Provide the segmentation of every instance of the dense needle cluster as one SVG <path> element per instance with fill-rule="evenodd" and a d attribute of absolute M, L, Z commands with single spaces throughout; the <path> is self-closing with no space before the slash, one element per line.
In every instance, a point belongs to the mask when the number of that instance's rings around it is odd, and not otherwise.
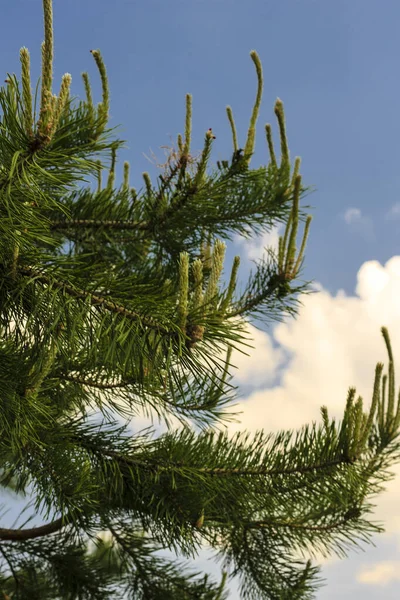
<path fill-rule="evenodd" d="M 129 163 L 124 162 L 122 186 L 115 186 L 117 152 L 124 142 L 111 137 L 108 121 L 110 98 L 105 66 L 99 50 L 91 50 L 102 82 L 102 102 L 94 105 L 88 73 L 82 74 L 87 100 L 76 103 L 70 96 L 71 74 L 64 74 L 58 95 L 53 94 L 53 25 L 51 0 L 43 0 L 45 37 L 42 47 L 41 93 L 32 98 L 29 51 L 21 48 L 22 81 L 10 74 L 0 92 L 0 444 L 0 484 L 31 500 L 42 525 L 8 528 L 0 522 L 0 594 L 6 599 L 103 599 L 107 598 L 224 600 L 227 577 L 239 576 L 242 598 L 291 600 L 312 598 L 319 584 L 318 567 L 300 556 L 312 558 L 315 552 L 344 554 L 348 548 L 381 529 L 368 519 L 369 499 L 390 476 L 388 468 L 398 458 L 400 410 L 396 401 L 393 358 L 387 329 L 381 328 L 389 357 L 388 375 L 377 364 L 370 408 L 350 388 L 343 419 L 337 423 L 322 406 L 322 421 L 292 432 L 227 435 L 221 425 L 233 417 L 232 349 L 246 346 L 246 319 L 264 320 L 296 314 L 297 295 L 308 287 L 293 285 L 301 270 L 311 218 L 300 211 L 300 200 L 306 191 L 300 173 L 300 158 L 290 161 L 283 105 L 279 98 L 275 105 L 280 141 L 280 161 L 275 154 L 271 125 L 264 127 L 270 160 L 266 166 L 250 168 L 263 85 L 262 67 L 256 51 L 250 52 L 259 83 L 245 143 L 240 148 L 231 107 L 226 107 L 233 140 L 233 155 L 211 167 L 210 158 L 216 135 L 208 129 L 200 155 L 191 155 L 192 97 L 187 94 L 185 129 L 155 183 L 146 172 L 139 190 L 129 186 Z M 286 224 L 277 252 L 268 248 L 266 260 L 260 260 L 241 293 L 236 290 L 240 259 L 236 256 L 223 284 L 225 244 L 236 233 L 248 237 L 268 230 L 279 222 Z M 219 583 L 181 563 L 206 544 L 223 563 Z M 167 433 L 157 435 L 152 429 L 132 434 L 126 425 L 143 413 L 167 424 Z M 297 246 L 300 221 L 305 221 L 299 250 Z M 176 559 L 159 553 L 163 548 L 175 552 Z M 171 416 L 180 421 L 180 429 L 172 428 Z M 102 530 L 110 533 L 106 540 L 97 534 Z M 101 174 L 108 168 L 104 186 Z"/>

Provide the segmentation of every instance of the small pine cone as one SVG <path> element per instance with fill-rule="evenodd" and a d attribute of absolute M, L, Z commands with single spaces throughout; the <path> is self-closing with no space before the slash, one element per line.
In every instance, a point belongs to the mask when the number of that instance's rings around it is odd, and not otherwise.
<path fill-rule="evenodd" d="M 205 327 L 201 325 L 193 325 L 187 328 L 187 334 L 190 338 L 190 339 L 187 343 L 188 348 L 193 348 L 197 342 L 201 341 L 203 339 L 203 335 L 205 330 Z"/>

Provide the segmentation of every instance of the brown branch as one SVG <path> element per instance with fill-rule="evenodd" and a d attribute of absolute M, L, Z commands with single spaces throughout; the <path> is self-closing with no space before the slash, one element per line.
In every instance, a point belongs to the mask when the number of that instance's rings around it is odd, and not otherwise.
<path fill-rule="evenodd" d="M 122 456 L 117 452 L 110 450 L 105 450 L 104 454 L 114 458 L 119 461 L 161 471 L 167 471 L 170 469 L 184 469 L 195 470 L 202 474 L 214 476 L 254 476 L 265 475 L 270 476 L 279 475 L 302 474 L 316 470 L 322 470 L 343 464 L 349 464 L 354 462 L 342 457 L 338 459 L 334 459 L 322 464 L 316 464 L 303 467 L 286 469 L 269 469 L 265 466 L 261 466 L 254 468 L 235 468 L 231 469 L 227 468 L 187 467 L 184 463 L 152 464 L 148 461 L 141 461 L 129 456 Z"/>
<path fill-rule="evenodd" d="M 57 531 L 68 524 L 68 517 L 60 517 L 60 518 L 50 523 L 38 527 L 26 529 L 12 529 L 0 528 L 0 540 L 17 541 L 23 541 L 48 535 Z"/>
<path fill-rule="evenodd" d="M 252 529 L 265 528 L 284 527 L 296 529 L 315 531 L 322 531 L 320 532 L 336 529 L 341 526 L 346 524 L 350 519 L 345 517 L 339 521 L 330 524 L 324 525 L 307 525 L 291 522 L 267 521 L 256 521 L 246 522 L 243 524 L 246 530 Z"/>
<path fill-rule="evenodd" d="M 167 188 L 169 188 L 171 182 L 175 176 L 179 168 L 179 163 L 171 168 L 169 173 L 165 177 L 161 175 L 159 176 L 162 183 L 159 190 L 152 208 L 155 213 L 163 197 L 163 195 Z M 149 227 L 149 223 L 143 223 L 144 227 L 147 228 Z"/>
<path fill-rule="evenodd" d="M 64 220 L 54 221 L 50 222 L 50 230 L 76 228 L 100 228 L 102 227 L 111 229 L 130 230 L 139 230 L 147 228 L 147 224 L 143 222 L 116 220 L 94 220 L 87 219 L 83 220 L 74 220 L 68 221 Z"/>
<path fill-rule="evenodd" d="M 68 221 L 64 220 L 50 221 L 50 230 L 56 230 L 74 228 L 104 228 L 122 230 L 150 230 L 154 225 L 154 219 L 147 222 L 143 221 L 115 220 L 76 219 Z M 178 163 L 171 171 L 167 177 L 160 176 L 162 184 L 160 189 L 156 197 L 156 203 L 160 202 L 162 198 L 162 195 L 175 175 L 179 167 Z M 176 208 L 170 207 L 159 221 L 163 223 L 170 213 L 174 213 Z M 195 192 L 191 190 L 187 194 L 188 197 Z"/>
<path fill-rule="evenodd" d="M 239 468 L 234 469 L 218 468 L 202 468 L 201 471 L 213 475 L 278 475 L 301 474 L 317 470 L 321 470 L 349 462 L 342 459 L 335 459 L 322 464 L 316 464 L 303 467 L 284 469 L 270 469 L 262 466 L 254 468 L 245 469 Z"/>
<path fill-rule="evenodd" d="M 357 509 L 347 511 L 343 518 L 335 522 L 323 525 L 311 525 L 286 521 L 263 520 L 253 521 L 244 521 L 240 524 L 244 527 L 245 532 L 254 529 L 260 529 L 265 528 L 272 529 L 276 527 L 283 527 L 295 529 L 300 529 L 306 531 L 315 531 L 322 532 L 336 529 L 344 525 L 349 521 L 359 517 L 362 513 Z M 210 517 L 209 524 L 213 522 L 224 524 L 226 524 L 225 520 L 220 517 Z"/>
<path fill-rule="evenodd" d="M 115 383 L 102 383 L 89 379 L 82 378 L 69 375 L 65 374 L 62 374 L 59 376 L 65 380 L 77 383 L 82 385 L 86 385 L 90 387 L 95 387 L 99 389 L 113 389 L 123 387 L 132 383 L 136 383 L 135 380 L 130 381 L 128 380 Z"/>
<path fill-rule="evenodd" d="M 129 379 L 114 383 L 102 383 L 92 380 L 65 374 L 60 375 L 65 380 L 92 387 L 104 390 L 122 388 L 131 385 L 139 384 L 140 382 L 134 379 Z M 161 395 L 161 400 L 167 404 L 181 411 L 205 410 L 203 406 L 198 404 L 178 405 L 164 395 Z"/>
<path fill-rule="evenodd" d="M 256 307 L 270 296 L 277 291 L 279 296 L 279 287 L 287 281 L 287 280 L 282 277 L 273 275 L 266 288 L 261 292 L 255 296 L 251 295 L 247 295 L 245 304 L 237 309 L 227 312 L 226 316 L 230 319 L 234 317 L 242 315 L 248 312 Z M 236 304 L 236 305 L 240 304 L 240 299 Z"/>
<path fill-rule="evenodd" d="M 18 267 L 18 272 L 25 276 L 34 277 L 36 281 L 50 285 L 65 292 L 73 297 L 84 299 L 89 298 L 92 306 L 102 306 L 108 310 L 115 313 L 120 314 L 134 321 L 140 320 L 147 326 L 158 330 L 163 333 L 170 333 L 163 326 L 156 324 L 151 320 L 144 317 L 135 312 L 113 302 L 108 301 L 103 297 L 91 293 L 81 289 L 74 288 L 68 283 L 56 281 L 47 276 L 28 267 L 22 267 Z"/>
<path fill-rule="evenodd" d="M 157 225 L 163 224 L 167 221 L 169 217 L 175 214 L 180 210 L 185 207 L 186 202 L 193 196 L 195 195 L 198 189 L 198 185 L 192 185 L 174 202 L 174 196 L 172 197 L 170 205 L 159 219 Z"/>

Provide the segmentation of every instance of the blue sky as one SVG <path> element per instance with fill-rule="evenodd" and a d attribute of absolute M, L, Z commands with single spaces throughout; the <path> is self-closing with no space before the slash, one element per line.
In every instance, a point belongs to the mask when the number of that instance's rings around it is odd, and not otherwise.
<path fill-rule="evenodd" d="M 301 155 L 303 182 L 317 189 L 303 201 L 312 205 L 313 220 L 307 247 L 303 279 L 317 281 L 322 291 L 312 313 L 322 312 L 319 336 L 336 349 L 351 347 L 352 370 L 343 371 L 344 393 L 335 401 L 343 407 L 348 386 L 355 385 L 371 390 L 374 363 L 382 357 L 379 326 L 391 323 L 392 340 L 396 357 L 395 327 L 400 330 L 400 311 L 391 302 L 399 277 L 399 268 L 378 268 L 374 261 L 383 265 L 399 253 L 400 193 L 400 148 L 398 142 L 400 130 L 399 35 L 400 4 L 393 0 L 170 0 L 165 2 L 158 0 L 54 0 L 55 59 L 54 90 L 57 94 L 63 73 L 72 73 L 72 93 L 83 97 L 82 70 L 89 73 L 97 102 L 102 98 L 97 71 L 89 49 L 100 48 L 108 71 L 111 93 L 111 126 L 122 124 L 118 134 L 129 146 L 118 154 L 118 180 L 122 179 L 122 162 L 131 161 L 131 186 L 140 187 L 142 171 L 156 172 L 142 153 L 149 155 L 152 149 L 162 160 L 161 148 L 183 130 L 186 92 L 193 94 L 193 149 L 201 149 L 205 131 L 211 126 L 217 138 L 214 145 L 214 160 L 228 158 L 232 151 L 230 130 L 225 111 L 226 104 L 232 105 L 240 140 L 244 144 L 257 83 L 249 51 L 256 49 L 262 61 L 265 81 L 253 165 L 265 164 L 268 154 L 262 126 L 270 121 L 278 144 L 277 128 L 273 108 L 277 96 L 284 102 L 291 158 Z M 376 539 L 377 548 L 370 547 L 365 555 L 355 555 L 346 562 L 328 563 L 323 569 L 329 585 L 318 593 L 319 600 L 340 596 L 345 600 L 359 593 L 367 600 L 383 596 L 395 599 L 397 589 L 394 572 L 399 568 L 400 529 L 394 507 L 387 535 Z M 20 73 L 19 50 L 24 45 L 30 50 L 34 85 L 40 73 L 40 45 L 43 38 L 42 0 L 15 0 L 2 6 L 2 35 L 0 39 L 0 63 L 3 74 Z M 300 316 L 299 324 L 289 325 L 278 334 L 266 328 L 262 344 L 268 343 L 292 356 L 300 353 L 311 326 L 300 328 L 307 317 Z M 356 317 L 349 319 L 343 334 L 353 338 L 333 341 L 332 325 L 340 311 L 352 316 L 353 305 L 365 320 L 349 333 Z M 362 583 L 357 573 L 366 565 L 384 564 L 392 574 L 387 583 Z M 240 276 L 245 282 L 250 264 L 249 246 L 240 243 L 228 248 L 227 261 L 238 251 L 243 258 Z M 275 363 L 277 376 L 293 377 L 294 364 L 287 357 Z M 376 295 L 378 277 L 393 282 Z M 272 380 L 259 382 L 268 390 Z M 364 329 L 370 331 L 368 339 L 362 339 Z M 333 381 L 323 382 L 333 391 Z M 243 375 L 243 390 L 249 383 Z M 318 343 L 316 323 L 314 341 Z M 326 401 L 319 397 L 318 406 Z M 345 379 L 354 375 L 357 381 Z"/>

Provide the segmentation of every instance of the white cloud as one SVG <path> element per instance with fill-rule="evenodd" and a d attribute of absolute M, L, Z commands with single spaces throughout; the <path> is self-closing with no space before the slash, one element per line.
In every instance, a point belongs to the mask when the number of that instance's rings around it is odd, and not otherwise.
<path fill-rule="evenodd" d="M 388 220 L 395 219 L 400 217 L 400 202 L 396 202 L 389 210 L 384 217 Z"/>
<path fill-rule="evenodd" d="M 382 561 L 371 566 L 371 565 L 363 567 L 357 574 L 357 581 L 360 583 L 376 585 L 386 585 L 393 582 L 400 581 L 400 561 Z"/>
<path fill-rule="evenodd" d="M 265 232 L 261 235 L 247 239 L 237 234 L 233 241 L 240 246 L 244 248 L 247 258 L 251 260 L 256 260 L 261 258 L 265 254 L 264 247 L 273 247 L 277 252 L 279 236 L 282 234 L 281 232 L 283 225 L 281 224 L 272 228 L 269 232 Z"/>
<path fill-rule="evenodd" d="M 373 222 L 371 218 L 367 216 L 362 215 L 361 210 L 357 208 L 351 207 L 346 210 L 342 216 L 344 220 L 349 227 L 351 231 L 360 235 L 369 241 L 373 240 L 375 237 Z"/>
<path fill-rule="evenodd" d="M 349 224 L 353 222 L 357 222 L 361 220 L 361 213 L 360 209 L 356 208 L 350 208 L 345 211 L 344 215 L 344 219 L 347 224 Z"/>
<path fill-rule="evenodd" d="M 247 324 L 247 334 L 250 339 L 247 343 L 251 343 L 254 349 L 242 346 L 246 356 L 236 349 L 232 353 L 231 362 L 235 368 L 230 371 L 234 373 L 236 383 L 254 386 L 265 386 L 273 382 L 279 369 L 284 363 L 286 355 L 282 348 L 273 346 L 272 338 L 250 324 Z M 254 358 L 254 352 L 257 352 L 257 359 Z"/>

